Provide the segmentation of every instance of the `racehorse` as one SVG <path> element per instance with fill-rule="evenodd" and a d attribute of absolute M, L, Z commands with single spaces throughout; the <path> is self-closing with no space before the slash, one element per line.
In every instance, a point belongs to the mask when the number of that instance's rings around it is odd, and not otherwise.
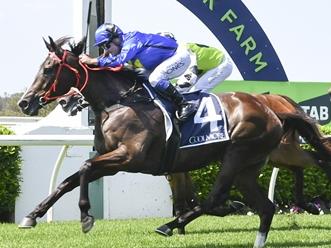
<path fill-rule="evenodd" d="M 266 106 L 260 103 L 254 96 L 245 93 L 235 92 L 219 95 L 220 100 L 223 104 L 228 121 L 230 140 L 225 142 L 213 143 L 207 145 L 178 150 L 172 167 L 165 171 L 160 170 L 165 149 L 165 138 L 164 118 L 160 109 L 154 105 L 147 91 L 138 81 L 135 73 L 127 70 L 116 72 L 105 69 L 90 68 L 80 62 L 79 57 L 83 50 L 85 43 L 84 39 L 77 44 L 70 44 L 68 38 L 63 38 L 55 41 L 49 36 L 49 42 L 44 40 L 49 53 L 40 68 L 33 83 L 26 91 L 18 103 L 23 113 L 30 115 L 36 115 L 39 109 L 43 106 L 66 94 L 72 86 L 78 88 L 89 103 L 95 115 L 95 136 L 94 145 L 99 155 L 91 159 L 86 160 L 77 172 L 67 178 L 21 222 L 21 227 L 34 227 L 37 223 L 35 218 L 42 217 L 51 206 L 64 194 L 80 185 L 79 207 L 81 212 L 82 231 L 86 233 L 93 227 L 94 219 L 89 213 L 90 205 L 88 194 L 88 187 L 90 182 L 104 176 L 113 175 L 120 171 L 145 173 L 155 175 L 166 173 L 186 172 L 206 166 L 213 161 L 221 161 L 223 168 L 219 174 L 208 200 L 200 207 L 176 219 L 179 224 L 184 225 L 225 201 L 228 193 L 233 183 L 240 190 L 245 198 L 257 212 L 260 218 L 260 224 L 254 247 L 264 247 L 275 210 L 273 203 L 260 190 L 257 180 L 260 168 L 264 165 L 269 155 L 279 144 L 283 133 L 283 125 L 291 126 L 297 125 L 300 134 L 315 146 L 322 146 L 321 140 L 312 136 L 310 123 L 300 115 L 277 115 Z M 63 44 L 69 44 L 70 50 L 63 49 Z M 325 156 L 330 156 L 327 150 Z"/>
<path fill-rule="evenodd" d="M 313 214 L 318 214 L 319 212 L 317 207 L 310 203 L 306 203 L 304 200 L 303 191 L 303 169 L 312 166 L 320 168 L 324 171 L 331 181 L 331 158 L 327 161 L 323 160 L 323 151 L 307 151 L 300 146 L 300 142 L 299 135 L 293 130 L 287 130 L 283 137 L 280 145 L 270 154 L 269 162 L 273 165 L 291 170 L 295 177 L 295 204 L 301 208 Z M 196 203 L 196 197 L 192 195 L 193 190 L 189 188 L 193 186 L 189 175 L 187 172 L 186 175 L 171 175 L 168 177 L 172 190 L 174 198 L 174 203 L 175 211 L 180 213 L 184 211 L 183 209 L 187 208 L 188 204 L 192 205 L 192 201 Z M 263 103 L 276 113 L 298 113 L 306 115 L 299 105 L 289 98 L 288 97 L 275 94 L 256 94 L 255 96 Z M 324 143 L 331 149 L 331 137 L 321 137 L 317 123 L 314 127 L 316 134 L 320 136 Z"/>
<path fill-rule="evenodd" d="M 299 136 L 295 130 L 286 130 L 280 144 L 270 155 L 269 164 L 290 170 L 294 175 L 295 179 L 294 192 L 295 200 L 294 204 L 312 214 L 319 214 L 319 209 L 314 203 L 306 202 L 303 192 L 304 179 L 303 174 L 303 170 L 308 167 L 313 166 L 320 168 L 324 171 L 331 181 L 331 168 L 330 161 L 323 160 L 323 151 L 308 151 L 300 146 L 300 141 Z M 189 173 L 176 173 L 167 176 L 172 192 L 175 217 L 178 216 L 195 207 L 199 202 L 194 192 L 192 182 Z M 288 97 L 276 94 L 253 94 L 256 98 L 276 113 L 299 113 L 306 116 L 307 120 L 310 118 L 302 109 L 298 104 Z M 88 104 L 79 93 L 74 92 L 69 96 L 60 98 L 59 102 L 63 109 L 71 115 L 77 114 L 77 111 Z M 218 215 L 223 216 L 227 213 L 239 210 L 237 208 L 243 205 L 230 205 L 230 210 L 224 207 L 213 212 L 213 215 Z M 323 142 L 331 148 L 331 137 L 322 137 Z M 317 136 L 321 136 L 317 123 L 314 127 Z M 184 229 L 178 233 L 185 233 Z"/>
<path fill-rule="evenodd" d="M 324 149 L 319 149 L 312 151 L 307 151 L 300 146 L 299 134 L 292 128 L 285 131 L 280 144 L 270 155 L 269 162 L 270 164 L 292 171 L 295 177 L 294 193 L 295 199 L 295 205 L 313 214 L 319 214 L 319 210 L 315 204 L 305 202 L 303 191 L 304 178 L 303 175 L 303 170 L 308 167 L 313 166 L 320 168 L 325 172 L 331 182 L 331 157 L 327 158 L 324 155 Z M 167 176 L 170 185 L 173 197 L 173 203 L 175 216 L 179 216 L 184 214 L 200 204 L 198 199 L 194 192 L 192 180 L 189 173 L 178 173 Z M 276 113 L 298 113 L 309 118 L 299 105 L 289 98 L 285 96 L 274 94 L 255 94 L 256 98 Z M 218 216 L 223 216 L 236 211 L 243 206 L 235 202 L 227 206 L 223 206 L 214 209 L 207 214 Z M 327 148 L 331 151 L 331 137 L 324 137 L 320 134 L 318 126 L 311 120 L 314 131 L 320 138 Z M 180 234 L 185 234 L 185 226 L 177 226 L 171 225 L 172 230 L 177 227 Z M 169 225 L 165 224 L 155 230 L 161 233 Z"/>

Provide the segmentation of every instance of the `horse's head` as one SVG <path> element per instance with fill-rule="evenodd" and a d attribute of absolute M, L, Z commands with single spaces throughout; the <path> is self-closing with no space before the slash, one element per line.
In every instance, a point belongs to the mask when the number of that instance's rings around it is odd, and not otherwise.
<path fill-rule="evenodd" d="M 48 42 L 44 39 L 45 44 L 49 52 L 48 55 L 42 64 L 31 86 L 26 91 L 18 103 L 19 107 L 21 108 L 22 112 L 28 115 L 37 115 L 40 108 L 45 105 L 64 95 L 69 91 L 71 87 L 82 87 L 81 83 L 79 58 L 78 56 L 82 53 L 85 43 L 85 38 L 76 45 L 73 45 L 68 42 L 70 38 L 66 37 L 58 39 L 54 42 L 50 36 Z M 66 50 L 61 47 L 66 43 L 70 46 L 71 50 Z"/>

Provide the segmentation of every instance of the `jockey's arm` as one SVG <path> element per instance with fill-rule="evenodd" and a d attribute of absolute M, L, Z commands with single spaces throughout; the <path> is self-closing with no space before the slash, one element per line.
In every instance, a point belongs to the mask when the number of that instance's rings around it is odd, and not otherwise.
<path fill-rule="evenodd" d="M 103 67 L 116 67 L 121 66 L 130 61 L 139 51 L 137 44 L 136 39 L 132 38 L 132 39 L 126 42 L 122 48 L 120 54 L 119 54 L 115 56 L 110 55 L 106 56 L 101 56 L 97 58 L 98 62 L 98 66 Z"/>

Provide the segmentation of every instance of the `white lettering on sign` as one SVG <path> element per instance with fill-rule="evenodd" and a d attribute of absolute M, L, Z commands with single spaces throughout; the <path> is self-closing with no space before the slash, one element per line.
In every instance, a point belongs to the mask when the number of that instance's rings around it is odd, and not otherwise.
<path fill-rule="evenodd" d="M 329 115 L 328 108 L 327 106 L 301 106 L 304 111 L 311 117 L 317 120 L 324 121 L 329 119 Z"/>

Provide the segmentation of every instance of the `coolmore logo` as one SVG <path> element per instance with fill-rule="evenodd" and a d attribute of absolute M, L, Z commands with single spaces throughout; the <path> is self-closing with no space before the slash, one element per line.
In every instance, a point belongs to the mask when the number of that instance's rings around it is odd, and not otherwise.
<path fill-rule="evenodd" d="M 280 81 L 288 81 L 286 74 L 277 55 L 264 31 L 244 4 L 239 0 L 176 0 L 187 8 L 199 18 L 213 33 L 225 48 L 235 63 L 241 74 L 244 80 L 257 80 Z"/>

